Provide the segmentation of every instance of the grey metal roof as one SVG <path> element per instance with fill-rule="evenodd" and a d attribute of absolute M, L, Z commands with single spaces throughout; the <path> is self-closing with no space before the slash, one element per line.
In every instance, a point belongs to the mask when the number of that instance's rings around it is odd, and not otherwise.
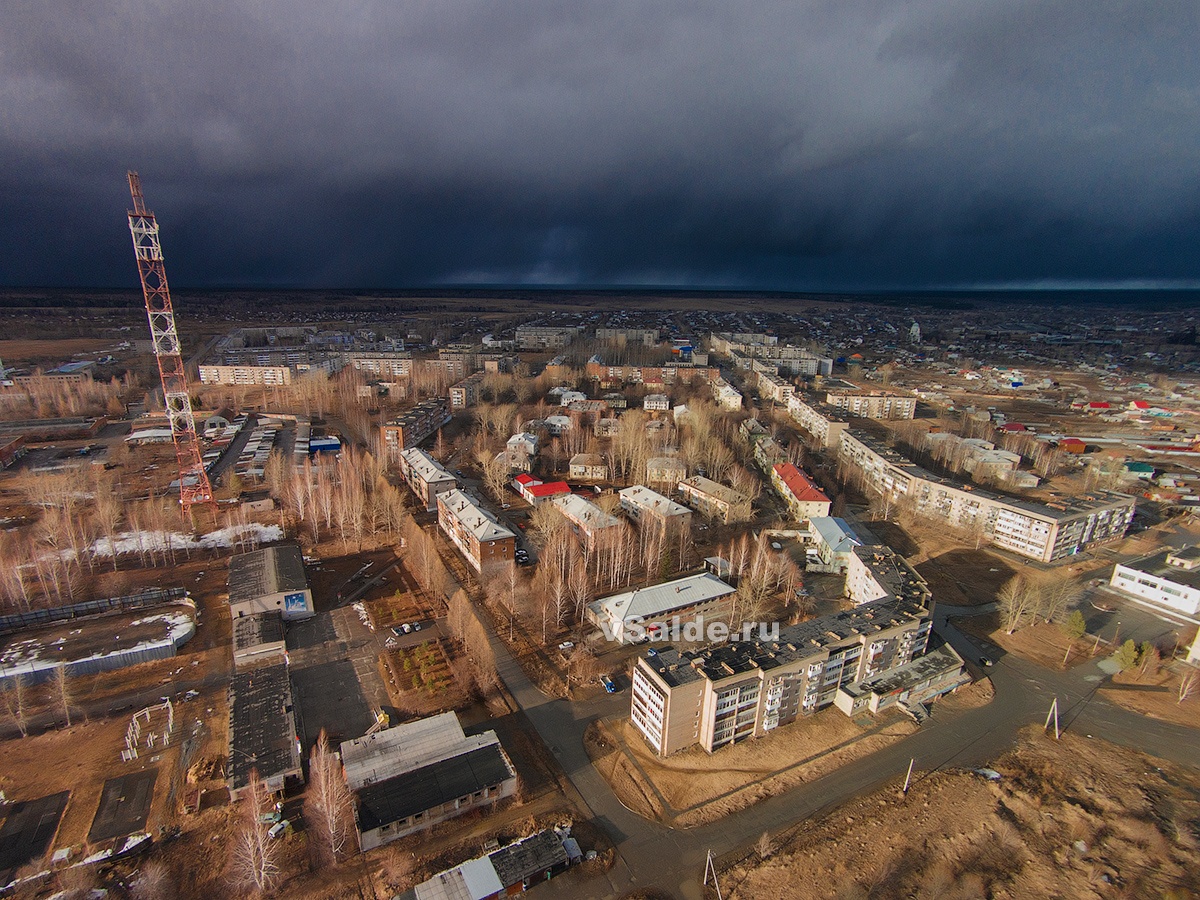
<path fill-rule="evenodd" d="M 297 544 L 282 544 L 234 556 L 230 561 L 227 585 L 230 603 L 234 604 L 251 601 L 280 592 L 304 591 L 308 588 L 302 554 Z"/>

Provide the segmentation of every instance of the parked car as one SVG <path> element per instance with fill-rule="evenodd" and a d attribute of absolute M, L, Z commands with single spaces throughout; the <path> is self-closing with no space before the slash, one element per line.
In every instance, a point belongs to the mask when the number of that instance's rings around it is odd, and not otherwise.
<path fill-rule="evenodd" d="M 558 645 L 558 649 L 565 652 L 570 650 L 574 648 L 574 643 L 570 641 L 564 641 Z"/>
<path fill-rule="evenodd" d="M 423 625 L 419 622 L 415 622 L 417 623 L 413 623 L 412 628 L 413 631 L 420 631 Z"/>
<path fill-rule="evenodd" d="M 618 689 L 616 682 L 607 674 L 603 674 L 598 677 L 608 694 L 616 693 Z"/>
<path fill-rule="evenodd" d="M 268 832 L 269 837 L 275 839 L 283 837 L 292 832 L 290 821 L 285 819 L 272 826 Z"/>

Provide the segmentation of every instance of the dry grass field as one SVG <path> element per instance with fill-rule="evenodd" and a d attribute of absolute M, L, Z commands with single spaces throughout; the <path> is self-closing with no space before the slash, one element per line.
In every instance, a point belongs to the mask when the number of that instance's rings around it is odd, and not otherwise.
<path fill-rule="evenodd" d="M 727 863 L 720 880 L 725 897 L 740 900 L 806 900 L 810 898 L 897 900 L 904 898 L 1032 898 L 1195 897 L 1200 890 L 1195 861 L 1200 845 L 1200 777 L 1194 769 L 1184 769 L 1096 740 L 1068 734 L 1058 743 L 1031 728 L 1018 748 L 994 764 L 1003 777 L 996 783 L 962 771 L 939 772 L 917 780 L 907 796 L 900 795 L 898 784 L 860 799 L 782 835 L 769 836 L 763 846 Z"/>

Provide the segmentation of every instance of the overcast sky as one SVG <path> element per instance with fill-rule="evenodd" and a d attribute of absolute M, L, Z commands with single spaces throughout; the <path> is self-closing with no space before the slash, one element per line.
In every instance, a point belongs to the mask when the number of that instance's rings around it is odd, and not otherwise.
<path fill-rule="evenodd" d="M 345 0 L 335 3 L 306 0 L 4 0 L 0 14 L 0 285 L 137 286 L 126 220 L 126 168 L 137 168 L 162 229 L 168 274 L 174 286 L 399 287 L 438 284 L 646 284 L 821 289 L 1094 283 L 1200 285 L 1200 8 L 1196 0 L 638 0 Z"/>

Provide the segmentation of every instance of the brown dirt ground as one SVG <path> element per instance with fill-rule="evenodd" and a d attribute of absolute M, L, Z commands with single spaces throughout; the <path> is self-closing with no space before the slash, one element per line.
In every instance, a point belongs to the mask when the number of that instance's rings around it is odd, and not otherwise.
<path fill-rule="evenodd" d="M 691 748 L 663 759 L 656 756 L 626 720 L 613 724 L 600 723 L 588 732 L 587 747 L 601 774 L 610 779 L 620 799 L 636 812 L 686 828 L 715 820 L 793 786 L 819 777 L 840 765 L 877 750 L 915 730 L 915 724 L 893 713 L 877 724 L 878 732 L 860 727 L 837 710 L 828 709 L 807 720 L 784 727 L 773 734 L 726 748 L 711 756 L 699 748 Z"/>
<path fill-rule="evenodd" d="M 1137 671 L 1119 673 L 1100 690 L 1103 697 L 1116 704 L 1151 717 L 1195 728 L 1200 728 L 1200 691 L 1181 703 L 1177 700 L 1181 674 L 1164 667 L 1155 674 L 1140 675 Z"/>
<path fill-rule="evenodd" d="M 767 837 L 774 847 L 765 860 L 752 848 L 723 863 L 721 882 L 725 897 L 760 900 L 807 898 L 992 898 L 1193 897 L 1200 894 L 1200 875 L 1193 864 L 1200 847 L 1200 774 L 1096 740 L 1067 735 L 1057 743 L 1030 728 L 1019 747 L 993 764 L 1004 778 L 995 784 L 968 773 L 946 771 L 918 779 L 906 797 L 899 796 L 899 782 L 781 835 Z"/>
<path fill-rule="evenodd" d="M 1047 668 L 1062 670 L 1069 640 L 1060 626 L 1042 622 L 1024 627 L 1009 635 L 999 625 L 997 613 L 984 616 L 952 619 L 953 623 L 961 630 L 986 639 L 1001 647 L 1005 651 L 1035 662 Z M 1095 637 L 1086 637 L 1074 642 L 1066 667 L 1071 668 L 1091 660 L 1095 644 Z M 1100 654 L 1107 654 L 1106 643 L 1100 643 Z"/>

